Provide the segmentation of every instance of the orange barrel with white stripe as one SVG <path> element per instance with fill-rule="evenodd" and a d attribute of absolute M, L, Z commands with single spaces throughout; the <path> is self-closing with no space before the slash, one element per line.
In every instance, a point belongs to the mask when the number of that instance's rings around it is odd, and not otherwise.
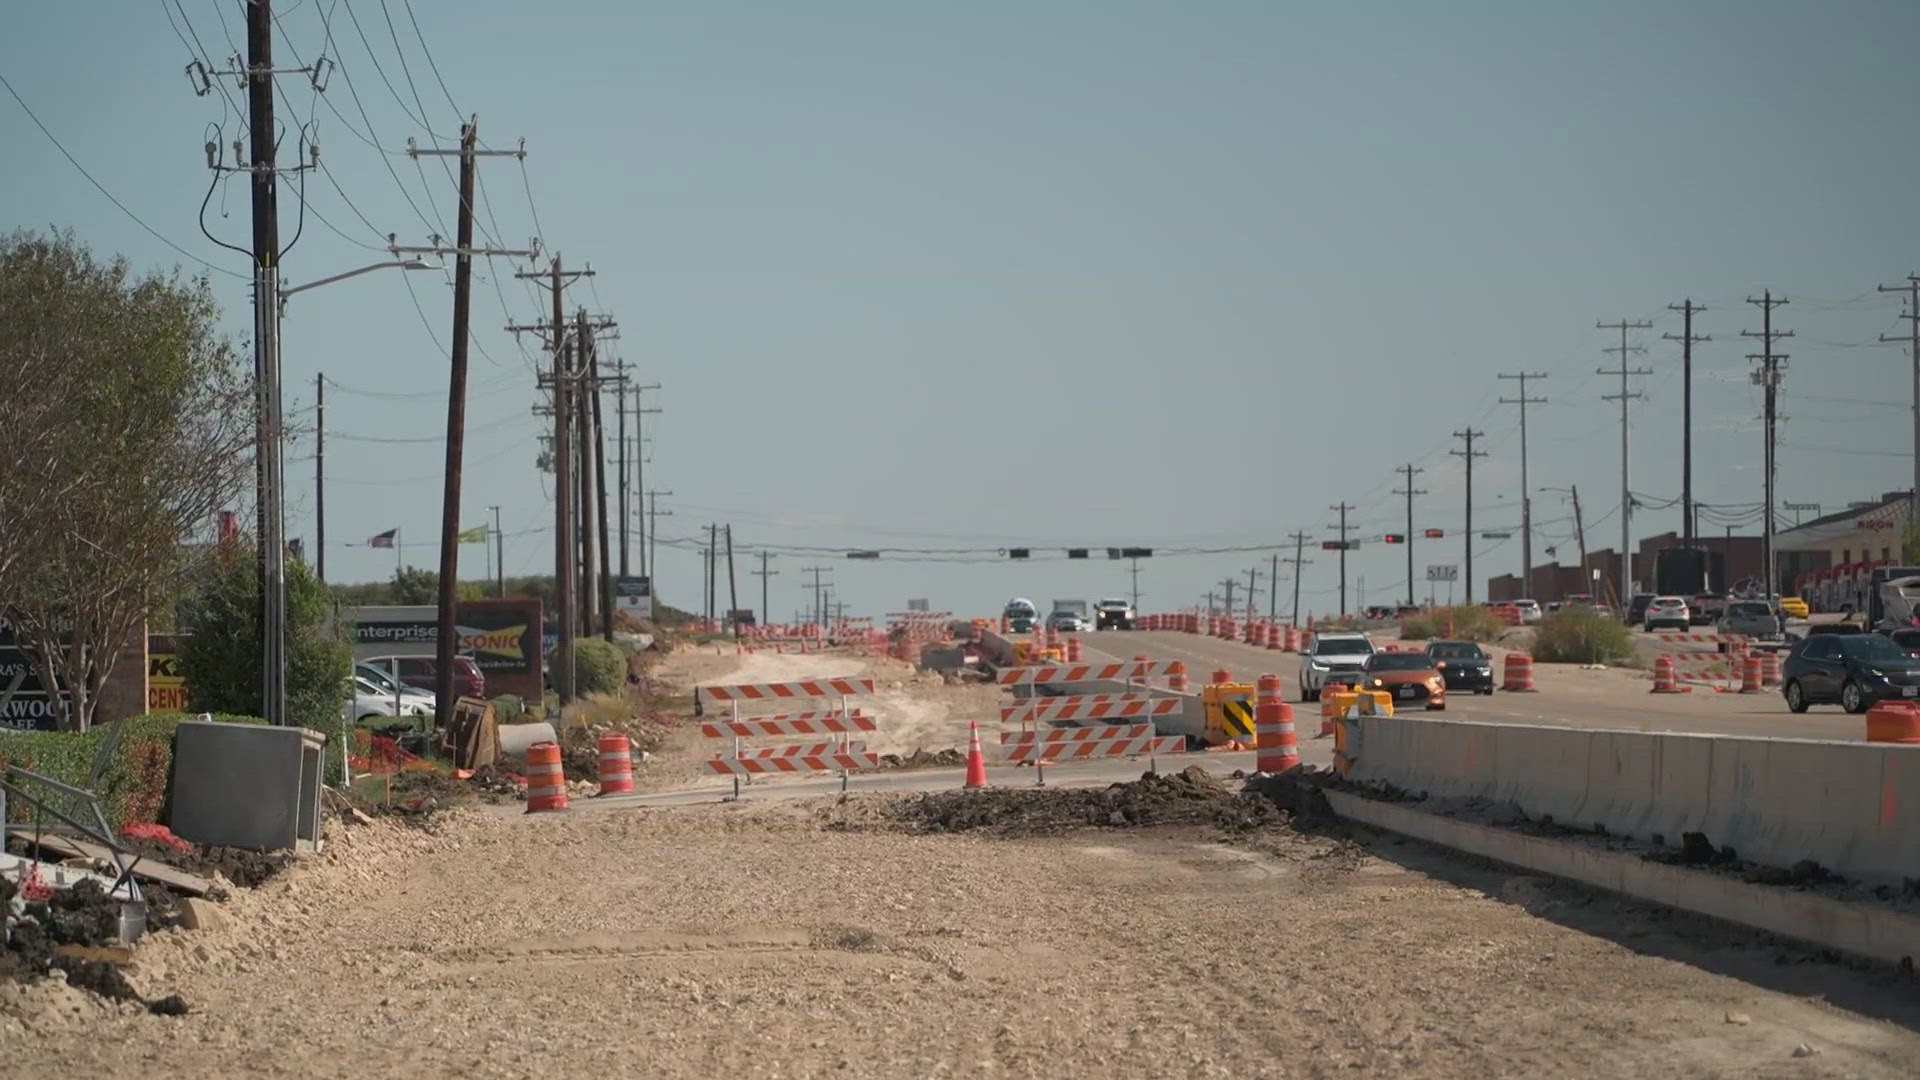
<path fill-rule="evenodd" d="M 1762 668 L 1761 682 L 1765 686 L 1779 686 L 1782 682 L 1781 663 L 1779 653 L 1772 651 L 1761 654 Z"/>
<path fill-rule="evenodd" d="M 1680 693 L 1677 681 L 1674 658 L 1670 655 L 1662 654 L 1656 659 L 1653 670 L 1653 684 L 1650 693 Z"/>
<path fill-rule="evenodd" d="M 1530 655 L 1518 652 L 1507 655 L 1505 663 L 1505 674 L 1503 690 L 1510 691 L 1530 692 L 1535 690 L 1532 671 L 1532 660 Z"/>
<path fill-rule="evenodd" d="M 1217 669 L 1212 672 L 1210 682 L 1215 685 L 1229 683 L 1233 681 L 1232 673 L 1226 669 Z"/>
<path fill-rule="evenodd" d="M 1179 661 L 1172 661 L 1167 677 L 1169 690 L 1185 692 L 1189 689 L 1188 675 L 1184 663 Z"/>
<path fill-rule="evenodd" d="M 1066 644 L 1066 661 L 1071 662 L 1080 662 L 1083 654 L 1083 643 L 1081 638 L 1077 635 L 1068 638 Z"/>
<path fill-rule="evenodd" d="M 1269 623 L 1266 628 L 1266 648 L 1270 650 L 1280 650 L 1283 646 L 1283 638 L 1282 631 L 1279 625 Z"/>
<path fill-rule="evenodd" d="M 600 795 L 627 793 L 633 792 L 633 785 L 630 742 L 626 734 L 610 733 L 601 736 L 598 741 Z"/>
<path fill-rule="evenodd" d="M 1740 663 L 1741 679 L 1740 693 L 1763 693 L 1763 665 L 1760 655 L 1750 653 L 1743 656 Z"/>
<path fill-rule="evenodd" d="M 527 813 L 567 809 L 568 803 L 559 746 L 551 741 L 531 744 L 526 751 Z"/>
<path fill-rule="evenodd" d="M 1256 770 L 1263 773 L 1276 774 L 1297 767 L 1300 763 L 1291 707 L 1284 700 L 1278 675 L 1261 675 L 1256 684 L 1255 728 L 1256 738 Z"/>
<path fill-rule="evenodd" d="M 1298 628 L 1291 624 L 1284 626 L 1283 650 L 1287 652 L 1298 652 L 1300 645 Z"/>

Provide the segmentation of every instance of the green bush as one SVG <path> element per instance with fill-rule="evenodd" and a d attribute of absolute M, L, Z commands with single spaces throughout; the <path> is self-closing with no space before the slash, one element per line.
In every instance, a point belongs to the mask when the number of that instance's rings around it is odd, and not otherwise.
<path fill-rule="evenodd" d="M 581 696 L 596 694 L 614 694 L 623 692 L 627 668 L 625 654 L 617 645 L 599 638 L 582 638 L 574 642 L 575 693 Z"/>
<path fill-rule="evenodd" d="M 1400 636 L 1405 639 L 1418 640 L 1460 640 L 1486 643 L 1496 640 L 1508 628 L 1504 621 L 1487 609 L 1476 606 L 1463 606 L 1437 609 L 1404 619 Z"/>
<path fill-rule="evenodd" d="M 1627 627 L 1618 620 L 1585 607 L 1565 609 L 1543 617 L 1535 626 L 1534 659 L 1544 662 L 1569 663 L 1607 663 L 1631 657 L 1635 653 Z"/>
<path fill-rule="evenodd" d="M 260 645 L 256 622 L 258 583 L 252 549 L 243 547 L 209 558 L 178 607 L 178 622 L 182 635 L 178 648 L 179 667 L 185 683 L 190 711 L 250 715 L 261 713 Z M 287 722 L 326 734 L 329 748 L 336 750 L 344 733 L 353 657 L 344 629 L 335 619 L 331 594 L 302 560 L 290 559 L 285 564 Z M 338 762 L 338 752 L 326 755 L 329 761 Z"/>
<path fill-rule="evenodd" d="M 164 811 L 172 762 L 173 736 L 178 723 L 198 717 L 180 714 L 152 714 L 127 718 L 120 739 L 95 791 L 102 796 L 109 822 L 118 825 L 159 822 Z M 17 765 L 53 779 L 85 787 L 95 756 L 110 727 L 102 725 L 85 732 L 0 732 L 0 774 L 9 766 Z M 35 811 L 21 800 L 9 800 L 9 815 L 15 823 L 30 821 Z M 260 718 L 218 714 L 213 719 L 231 723 L 262 724 Z M 40 793 L 45 787 L 28 782 L 26 790 Z M 66 804 L 55 799 L 54 804 L 67 814 Z"/>

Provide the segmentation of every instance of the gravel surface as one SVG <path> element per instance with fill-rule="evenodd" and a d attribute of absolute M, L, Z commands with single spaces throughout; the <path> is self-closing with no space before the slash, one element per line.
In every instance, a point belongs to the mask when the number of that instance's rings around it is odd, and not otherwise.
<path fill-rule="evenodd" d="M 157 933 L 139 949 L 133 983 L 144 992 L 182 992 L 193 1013 L 161 1018 L 101 1004 L 60 983 L 0 995 L 0 1073 L 24 1076 L 854 1076 L 1566 1076 L 1911 1077 L 1920 1073 L 1913 981 L 1824 963 L 1745 935 L 1548 882 L 1438 858 L 1425 848 L 1303 834 L 1264 814 L 1240 823 L 1083 825 L 1079 809 L 1038 814 L 1006 792 L 994 798 L 1039 828 L 928 833 L 910 797 L 506 818 L 468 809 L 435 816 L 431 832 L 385 821 L 336 830 L 329 851 L 224 904 L 225 928 Z M 1171 803 L 1239 796 L 1187 792 Z"/>

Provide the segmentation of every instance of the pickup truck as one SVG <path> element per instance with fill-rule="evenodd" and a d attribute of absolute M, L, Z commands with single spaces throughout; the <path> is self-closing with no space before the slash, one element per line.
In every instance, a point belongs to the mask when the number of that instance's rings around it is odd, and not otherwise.
<path fill-rule="evenodd" d="M 1116 629 L 1129 630 L 1133 628 L 1135 615 L 1131 604 L 1127 600 L 1116 598 L 1109 598 L 1100 600 L 1096 607 L 1096 629 Z"/>

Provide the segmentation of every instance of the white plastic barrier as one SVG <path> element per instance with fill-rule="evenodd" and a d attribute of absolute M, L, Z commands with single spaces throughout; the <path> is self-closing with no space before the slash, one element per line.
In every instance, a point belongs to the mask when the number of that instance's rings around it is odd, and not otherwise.
<path fill-rule="evenodd" d="M 1578 828 L 1598 827 L 1644 841 L 1659 833 L 1668 845 L 1679 845 L 1682 832 L 1701 831 L 1717 847 L 1733 847 L 1741 858 L 1780 867 L 1811 859 L 1833 872 L 1871 884 L 1900 885 L 1902 878 L 1920 876 L 1920 746 L 1890 744 L 1546 727 L 1374 716 L 1360 718 L 1350 780 L 1382 782 L 1440 798 L 1479 798 L 1515 805 L 1531 817 L 1551 816 L 1557 823 Z"/>

